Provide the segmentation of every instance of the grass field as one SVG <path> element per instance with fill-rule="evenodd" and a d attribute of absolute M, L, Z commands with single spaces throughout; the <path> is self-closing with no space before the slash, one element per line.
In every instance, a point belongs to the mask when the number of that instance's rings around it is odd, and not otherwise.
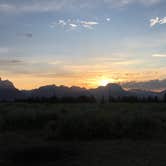
<path fill-rule="evenodd" d="M 165 152 L 166 154 L 166 103 L 122 103 L 100 104 L 49 104 L 45 103 L 41 104 L 15 103 L 0 103 L 0 164 L 3 165 L 54 165 L 87 165 L 103 166 L 110 165 L 128 165 L 137 166 L 166 165 Z"/>

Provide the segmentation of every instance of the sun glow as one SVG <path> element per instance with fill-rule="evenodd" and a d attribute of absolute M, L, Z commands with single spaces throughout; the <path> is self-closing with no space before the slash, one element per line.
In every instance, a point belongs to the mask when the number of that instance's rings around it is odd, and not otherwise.
<path fill-rule="evenodd" d="M 109 80 L 103 79 L 104 80 L 100 80 L 99 84 L 102 86 L 106 86 L 109 82 Z"/>
<path fill-rule="evenodd" d="M 104 78 L 100 80 L 99 79 L 98 84 L 101 86 L 105 86 L 110 83 L 114 83 L 116 81 L 112 79 L 108 79 Z"/>

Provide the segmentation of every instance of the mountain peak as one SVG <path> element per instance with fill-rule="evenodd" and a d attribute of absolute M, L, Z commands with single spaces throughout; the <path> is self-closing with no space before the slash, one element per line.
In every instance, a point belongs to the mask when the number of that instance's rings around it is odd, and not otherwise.
<path fill-rule="evenodd" d="M 123 90 L 121 86 L 119 84 L 113 83 L 109 83 L 109 85 L 108 83 L 106 87 L 112 90 Z"/>
<path fill-rule="evenodd" d="M 0 77 L 0 88 L 7 89 L 16 89 L 12 82 L 8 80 L 2 80 Z"/>

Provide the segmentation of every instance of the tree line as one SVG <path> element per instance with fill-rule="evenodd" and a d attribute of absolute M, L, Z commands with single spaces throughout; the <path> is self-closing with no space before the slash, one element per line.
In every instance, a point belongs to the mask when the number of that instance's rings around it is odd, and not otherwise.
<path fill-rule="evenodd" d="M 124 102 L 134 103 L 139 102 L 143 102 L 147 103 L 152 102 L 166 102 L 166 94 L 165 93 L 163 99 L 162 99 L 157 96 L 140 97 L 134 96 L 122 96 L 116 97 L 110 96 L 107 98 L 106 99 L 103 95 L 100 99 L 98 99 L 94 96 L 93 95 L 89 96 L 81 95 L 83 96 L 74 97 L 70 96 L 62 97 L 52 96 L 54 97 L 30 97 L 26 99 L 17 99 L 13 102 L 19 102 L 40 103 L 46 102 L 47 103 L 100 103 L 102 104 L 107 103 Z"/>

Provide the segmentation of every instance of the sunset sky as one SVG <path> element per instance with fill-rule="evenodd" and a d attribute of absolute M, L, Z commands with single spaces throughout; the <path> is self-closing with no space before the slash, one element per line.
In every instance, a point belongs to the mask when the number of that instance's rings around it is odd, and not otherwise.
<path fill-rule="evenodd" d="M 75 85 L 89 88 L 103 85 L 108 82 L 148 81 L 157 79 L 161 80 L 166 78 L 166 0 L 71 0 L 0 0 L 0 77 L 11 80 L 18 89 L 30 89 L 49 84 L 64 85 L 70 86 Z"/>

